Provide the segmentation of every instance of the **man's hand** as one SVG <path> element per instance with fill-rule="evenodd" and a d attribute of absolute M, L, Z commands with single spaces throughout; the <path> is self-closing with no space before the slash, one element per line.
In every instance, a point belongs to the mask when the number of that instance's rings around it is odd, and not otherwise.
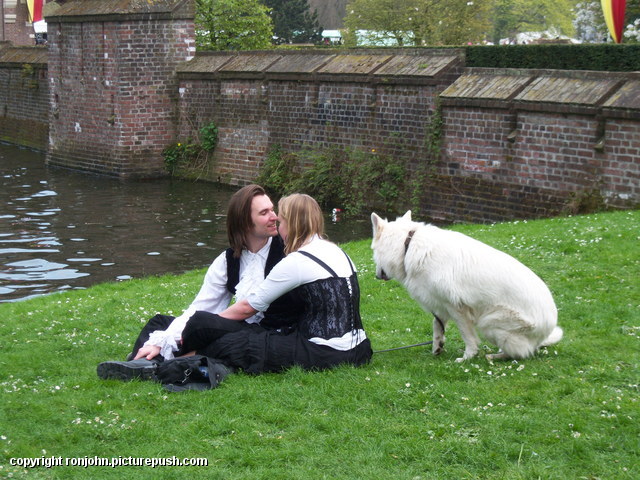
<path fill-rule="evenodd" d="M 135 360 L 142 358 L 146 358 L 148 361 L 159 355 L 161 349 L 159 346 L 151 345 L 147 345 L 149 346 L 144 346 L 139 349 L 134 359 Z"/>

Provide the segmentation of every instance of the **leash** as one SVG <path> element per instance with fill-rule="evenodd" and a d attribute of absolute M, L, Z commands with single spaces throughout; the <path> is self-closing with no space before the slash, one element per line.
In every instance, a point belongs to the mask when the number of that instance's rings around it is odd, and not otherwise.
<path fill-rule="evenodd" d="M 433 344 L 433 341 L 429 341 L 416 344 L 386 349 L 381 350 L 373 351 L 373 353 L 381 353 L 400 350 L 410 348 L 429 345 Z M 439 324 L 443 331 L 445 327 L 441 319 L 434 314 L 435 319 Z M 410 240 L 410 236 L 407 241 L 407 245 Z M 410 232 L 412 237 L 412 232 Z"/>
<path fill-rule="evenodd" d="M 379 353 L 387 352 L 416 347 L 421 346 L 429 345 L 433 343 L 433 341 L 428 341 L 426 342 L 404 346 L 392 348 L 381 350 L 373 351 L 374 354 Z"/>

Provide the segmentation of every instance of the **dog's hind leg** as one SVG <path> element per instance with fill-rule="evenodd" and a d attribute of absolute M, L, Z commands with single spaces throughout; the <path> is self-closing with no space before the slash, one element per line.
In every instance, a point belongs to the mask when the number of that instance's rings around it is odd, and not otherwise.
<path fill-rule="evenodd" d="M 534 333 L 534 324 L 526 319 L 520 312 L 506 307 L 496 307 L 494 310 L 482 316 L 478 322 L 478 328 L 486 339 L 491 343 L 498 346 L 500 349 L 499 353 L 485 356 L 489 361 L 503 359 L 513 359 L 517 360 L 529 357 L 535 353 L 536 348 L 536 340 L 531 338 Z"/>
<path fill-rule="evenodd" d="M 443 350 L 445 343 L 445 322 L 441 321 L 443 320 L 434 313 L 433 328 L 433 338 L 432 351 L 433 355 L 439 355 Z"/>
<path fill-rule="evenodd" d="M 521 360 L 532 356 L 536 352 L 536 347 L 528 337 L 524 335 L 512 332 L 505 332 L 504 336 L 497 344 L 500 348 L 500 352 L 492 355 L 487 355 L 487 359 L 491 360 L 500 359 L 508 359 Z"/>
<path fill-rule="evenodd" d="M 490 363 L 494 360 L 496 360 L 509 359 L 508 355 L 507 355 L 503 352 L 498 352 L 500 353 L 493 354 L 489 354 L 485 355 L 485 357 Z"/>

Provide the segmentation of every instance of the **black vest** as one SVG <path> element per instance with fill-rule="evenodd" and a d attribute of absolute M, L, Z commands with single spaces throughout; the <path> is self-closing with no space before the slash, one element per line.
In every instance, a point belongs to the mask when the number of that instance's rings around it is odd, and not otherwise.
<path fill-rule="evenodd" d="M 264 319 L 260 322 L 261 326 L 268 328 L 279 328 L 288 327 L 298 322 L 298 317 L 302 312 L 301 301 L 293 294 L 289 292 L 274 301 L 264 313 Z M 240 259 L 233 256 L 233 249 L 229 247 L 226 251 L 227 271 L 227 288 L 232 294 L 236 294 L 236 287 L 239 282 L 240 270 Z M 265 266 L 264 275 L 266 277 L 274 266 L 285 256 L 284 251 L 284 244 L 280 236 L 276 235 L 272 240 Z"/>

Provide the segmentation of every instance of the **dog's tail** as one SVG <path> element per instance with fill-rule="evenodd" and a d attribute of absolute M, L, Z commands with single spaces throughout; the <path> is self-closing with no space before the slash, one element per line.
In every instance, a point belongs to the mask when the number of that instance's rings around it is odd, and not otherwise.
<path fill-rule="evenodd" d="M 563 331 L 560 327 L 556 326 L 549 336 L 544 340 L 540 346 L 541 347 L 546 347 L 557 343 L 562 339 L 563 335 Z"/>

